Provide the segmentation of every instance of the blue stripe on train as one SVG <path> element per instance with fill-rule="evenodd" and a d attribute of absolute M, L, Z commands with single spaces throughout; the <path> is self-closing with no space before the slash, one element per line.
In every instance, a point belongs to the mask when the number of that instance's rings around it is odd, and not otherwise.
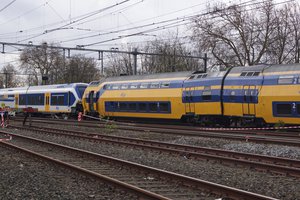
<path fill-rule="evenodd" d="M 225 89 L 223 95 L 223 102 L 226 103 L 258 103 L 258 96 L 257 98 L 258 91 L 257 89 L 253 89 L 247 90 L 247 94 L 245 97 L 245 91 L 241 89 L 234 90 L 228 89 L 229 90 Z M 208 91 L 202 90 L 194 90 L 190 95 L 190 91 L 183 91 L 182 98 L 182 102 L 185 103 L 194 103 L 215 102 L 219 102 L 220 100 L 220 91 L 219 89 L 215 89 L 213 90 L 208 90 L 212 92 L 211 93 L 210 95 L 203 95 L 203 93 Z M 234 92 L 234 95 L 232 95 L 232 92 Z"/>
<path fill-rule="evenodd" d="M 158 101 L 160 102 L 154 101 L 133 101 L 135 102 L 127 101 L 108 101 L 106 102 L 105 103 L 105 112 L 120 112 L 139 113 L 153 113 L 166 114 L 170 114 L 171 112 L 171 102 L 165 101 Z"/>

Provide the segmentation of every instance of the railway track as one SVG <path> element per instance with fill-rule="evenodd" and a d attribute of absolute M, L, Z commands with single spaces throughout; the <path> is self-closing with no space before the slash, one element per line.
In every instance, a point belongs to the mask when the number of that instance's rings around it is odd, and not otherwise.
<path fill-rule="evenodd" d="M 5 145 L 28 153 L 70 168 L 100 179 L 131 191 L 138 195 L 144 199 L 194 199 L 207 198 L 208 196 L 217 197 L 225 197 L 233 199 L 275 199 L 273 198 L 237 189 L 178 174 L 118 159 L 78 149 L 67 146 L 41 140 L 16 134 L 10 134 L 13 138 L 12 141 L 0 142 L 1 145 Z M 4 134 L 9 134 L 8 132 L 1 132 Z"/>
<path fill-rule="evenodd" d="M 299 133 L 294 133 L 290 135 L 281 133 L 268 132 L 264 132 L 244 131 L 225 130 L 213 131 L 205 131 L 200 128 L 196 127 L 176 126 L 166 125 L 162 125 L 131 123 L 114 123 L 110 124 L 103 122 L 92 123 L 90 122 L 65 121 L 59 120 L 41 120 L 33 119 L 31 123 L 43 123 L 59 125 L 70 125 L 82 127 L 93 128 L 106 128 L 111 126 L 113 130 L 114 129 L 134 131 L 139 131 L 156 133 L 174 135 L 192 136 L 196 136 L 214 138 L 235 140 L 251 142 L 260 143 L 267 143 L 285 145 L 300 146 L 300 138 Z M 18 118 L 16 121 L 20 121 Z"/>
<path fill-rule="evenodd" d="M 193 131 L 214 132 L 218 132 L 218 128 L 208 128 L 195 126 L 191 125 L 187 125 L 186 123 L 169 123 L 171 124 L 164 123 L 158 124 L 160 123 L 149 123 L 151 122 L 146 123 L 142 121 L 133 122 L 131 121 L 111 121 L 89 120 L 79 121 L 70 119 L 66 120 L 49 118 L 45 119 L 40 117 L 31 117 L 34 122 L 48 121 L 46 122 L 62 122 L 68 124 L 68 123 L 73 124 L 79 124 L 83 126 L 92 127 L 96 126 L 94 124 L 101 125 L 111 123 L 117 125 L 128 125 L 140 127 L 150 128 L 173 129 L 188 131 Z M 279 130 L 262 130 L 253 128 L 226 128 L 224 129 L 220 128 L 219 131 L 233 134 L 256 135 L 261 135 L 278 137 L 293 138 L 300 139 L 300 133 L 298 129 L 292 129 L 289 131 L 284 131 L 283 129 Z M 16 117 L 12 120 L 19 121 L 23 121 L 23 118 Z"/>
<path fill-rule="evenodd" d="M 10 127 L 16 129 L 21 129 L 30 131 L 34 131 L 45 134 L 60 135 L 58 136 L 70 137 L 78 139 L 84 139 L 89 141 L 107 143 L 117 145 L 122 145 L 145 149 L 146 148 L 157 151 L 170 153 L 175 154 L 189 158 L 199 159 L 206 160 L 216 160 L 220 162 L 234 166 L 246 166 L 258 170 L 264 170 L 268 172 L 280 174 L 284 174 L 290 176 L 296 177 L 300 177 L 300 160 L 266 156 L 255 154 L 243 153 L 232 151 L 217 149 L 192 146 L 169 143 L 150 140 L 146 140 L 124 137 L 107 135 L 95 133 L 69 130 L 63 129 L 39 127 L 32 127 L 14 126 Z"/>

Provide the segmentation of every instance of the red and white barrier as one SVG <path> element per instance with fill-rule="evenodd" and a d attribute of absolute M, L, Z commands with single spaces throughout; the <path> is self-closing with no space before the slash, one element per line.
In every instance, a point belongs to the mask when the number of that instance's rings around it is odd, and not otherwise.
<path fill-rule="evenodd" d="M 300 129 L 300 126 L 287 126 L 285 127 L 272 127 L 254 128 L 220 128 L 216 128 L 200 127 L 196 128 L 196 129 L 204 131 L 235 131 L 252 130 L 273 130 L 290 129 Z M 100 120 L 98 121 L 113 122 L 119 124 L 131 125 L 135 125 L 135 123 L 120 122 L 112 121 L 114 120 L 105 119 L 97 117 L 86 115 L 82 115 L 84 116 L 91 119 Z"/>
<path fill-rule="evenodd" d="M 215 131 L 213 130 L 218 131 L 218 130 L 231 131 L 235 131 L 252 130 L 272 130 L 289 129 L 300 129 L 300 126 L 288 126 L 284 127 L 271 127 L 255 128 L 207 128 L 203 127 L 203 128 L 200 127 L 196 129 L 203 130 L 210 130 Z"/>
<path fill-rule="evenodd" d="M 7 141 L 8 141 L 12 140 L 12 136 L 10 135 L 9 134 L 9 138 L 0 138 L 0 142 Z"/>
<path fill-rule="evenodd" d="M 79 112 L 78 115 L 78 121 L 81 121 L 82 119 L 82 112 Z"/>

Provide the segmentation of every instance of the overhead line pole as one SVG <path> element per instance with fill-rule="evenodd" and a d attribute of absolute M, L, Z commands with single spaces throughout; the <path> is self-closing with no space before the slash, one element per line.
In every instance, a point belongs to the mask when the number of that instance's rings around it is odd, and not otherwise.
<path fill-rule="evenodd" d="M 64 51 L 67 50 L 68 52 L 68 56 L 70 56 L 70 51 L 83 51 L 96 52 L 100 55 L 98 59 L 101 60 L 101 70 L 103 74 L 103 53 L 115 53 L 132 54 L 134 58 L 134 75 L 138 74 L 137 73 L 137 56 L 140 55 L 162 56 L 180 57 L 187 58 L 202 59 L 204 62 L 204 70 L 206 73 L 207 66 L 207 62 L 208 58 L 206 53 L 202 56 L 181 55 L 174 55 L 176 54 L 171 55 L 165 54 L 155 53 L 139 52 L 135 47 L 134 51 L 130 51 L 110 50 L 104 50 L 87 48 L 83 48 L 83 47 L 78 45 L 75 49 L 75 47 L 67 47 L 51 46 L 47 46 L 47 48 L 55 49 L 59 49 Z M 39 48 L 43 47 L 43 45 L 39 45 L 27 44 L 16 43 L 0 42 L 2 46 L 2 52 L 0 53 L 5 53 L 5 45 L 9 46 L 13 46 L 32 47 Z"/>

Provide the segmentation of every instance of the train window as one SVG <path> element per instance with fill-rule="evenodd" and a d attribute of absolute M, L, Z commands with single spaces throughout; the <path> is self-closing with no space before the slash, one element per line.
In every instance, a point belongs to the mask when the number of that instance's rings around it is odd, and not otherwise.
<path fill-rule="evenodd" d="M 112 85 L 112 88 L 110 89 L 114 90 L 118 90 L 119 89 L 119 85 Z"/>
<path fill-rule="evenodd" d="M 290 104 L 277 104 L 277 114 L 280 115 L 291 115 L 292 113 L 292 105 Z"/>
<path fill-rule="evenodd" d="M 246 76 L 247 72 L 243 72 L 239 75 L 242 76 Z"/>
<path fill-rule="evenodd" d="M 259 76 L 260 72 L 254 72 L 253 76 Z"/>
<path fill-rule="evenodd" d="M 119 106 L 120 111 L 126 111 L 127 109 L 127 104 L 125 103 L 120 103 Z"/>
<path fill-rule="evenodd" d="M 26 105 L 26 95 L 20 95 L 19 98 L 19 105 Z"/>
<path fill-rule="evenodd" d="M 32 96 L 28 96 L 28 103 L 29 105 L 33 105 L 33 100 Z"/>
<path fill-rule="evenodd" d="M 57 101 L 57 105 L 64 105 L 64 96 L 58 96 Z"/>
<path fill-rule="evenodd" d="M 161 103 L 160 102 L 159 107 L 160 112 L 169 112 L 169 104 L 167 103 Z"/>
<path fill-rule="evenodd" d="M 297 104 L 297 114 L 300 115 L 300 104 Z"/>
<path fill-rule="evenodd" d="M 56 96 L 52 96 L 51 99 L 51 105 L 57 105 L 57 100 Z"/>
<path fill-rule="evenodd" d="M 229 99 L 230 101 L 234 101 L 236 98 L 236 92 L 235 91 L 231 91 L 230 94 Z"/>
<path fill-rule="evenodd" d="M 106 90 L 108 85 L 105 85 L 101 88 L 105 90 Z"/>
<path fill-rule="evenodd" d="M 210 101 L 212 98 L 211 91 L 203 91 L 202 96 L 203 100 L 206 101 Z"/>
<path fill-rule="evenodd" d="M 141 83 L 140 87 L 141 89 L 148 88 L 148 83 Z"/>
<path fill-rule="evenodd" d="M 43 105 L 44 103 L 44 94 L 31 94 L 27 95 L 28 100 L 28 104 L 31 105 Z"/>
<path fill-rule="evenodd" d="M 243 99 L 244 97 L 244 102 L 247 102 L 248 90 L 244 90 L 244 96 Z"/>
<path fill-rule="evenodd" d="M 159 83 L 151 83 L 150 86 L 150 88 L 159 88 Z"/>
<path fill-rule="evenodd" d="M 128 89 L 128 85 L 127 84 L 125 85 L 121 85 L 121 89 Z"/>
<path fill-rule="evenodd" d="M 64 100 L 65 100 L 64 95 L 52 95 L 51 98 L 51 105 L 65 105 Z"/>
<path fill-rule="evenodd" d="M 257 76 L 261 73 L 257 71 L 248 72 L 250 71 L 246 72 L 248 71 L 244 72 L 243 72 L 239 75 L 242 76 L 249 76 L 247 77 L 252 76 Z"/>
<path fill-rule="evenodd" d="M 100 83 L 100 81 L 94 81 L 89 84 L 91 86 L 98 86 Z"/>
<path fill-rule="evenodd" d="M 294 81 L 294 76 L 281 76 L 280 78 L 279 76 L 278 83 L 279 84 L 292 84 Z"/>
<path fill-rule="evenodd" d="M 170 82 L 162 82 L 161 84 L 161 88 L 168 88 L 170 86 Z"/>
<path fill-rule="evenodd" d="M 197 79 L 202 78 L 206 78 L 207 76 L 207 74 L 201 74 L 197 76 Z"/>
<path fill-rule="evenodd" d="M 254 72 L 248 72 L 246 76 L 253 76 L 254 74 Z"/>
<path fill-rule="evenodd" d="M 131 84 L 130 87 L 130 89 L 137 89 L 138 88 L 138 84 Z"/>
<path fill-rule="evenodd" d="M 190 79 L 194 79 L 195 77 L 195 75 L 194 75 L 189 78 Z"/>
<path fill-rule="evenodd" d="M 136 103 L 129 103 L 128 106 L 128 110 L 132 111 L 136 111 L 137 105 Z"/>
<path fill-rule="evenodd" d="M 138 105 L 140 113 L 141 112 L 146 112 L 147 111 L 147 107 L 146 103 L 139 103 Z"/>
<path fill-rule="evenodd" d="M 44 105 L 44 94 L 42 94 L 38 96 L 38 105 Z"/>
<path fill-rule="evenodd" d="M 149 111 L 152 112 L 157 112 L 158 108 L 157 104 L 158 105 L 157 103 L 149 103 Z"/>

